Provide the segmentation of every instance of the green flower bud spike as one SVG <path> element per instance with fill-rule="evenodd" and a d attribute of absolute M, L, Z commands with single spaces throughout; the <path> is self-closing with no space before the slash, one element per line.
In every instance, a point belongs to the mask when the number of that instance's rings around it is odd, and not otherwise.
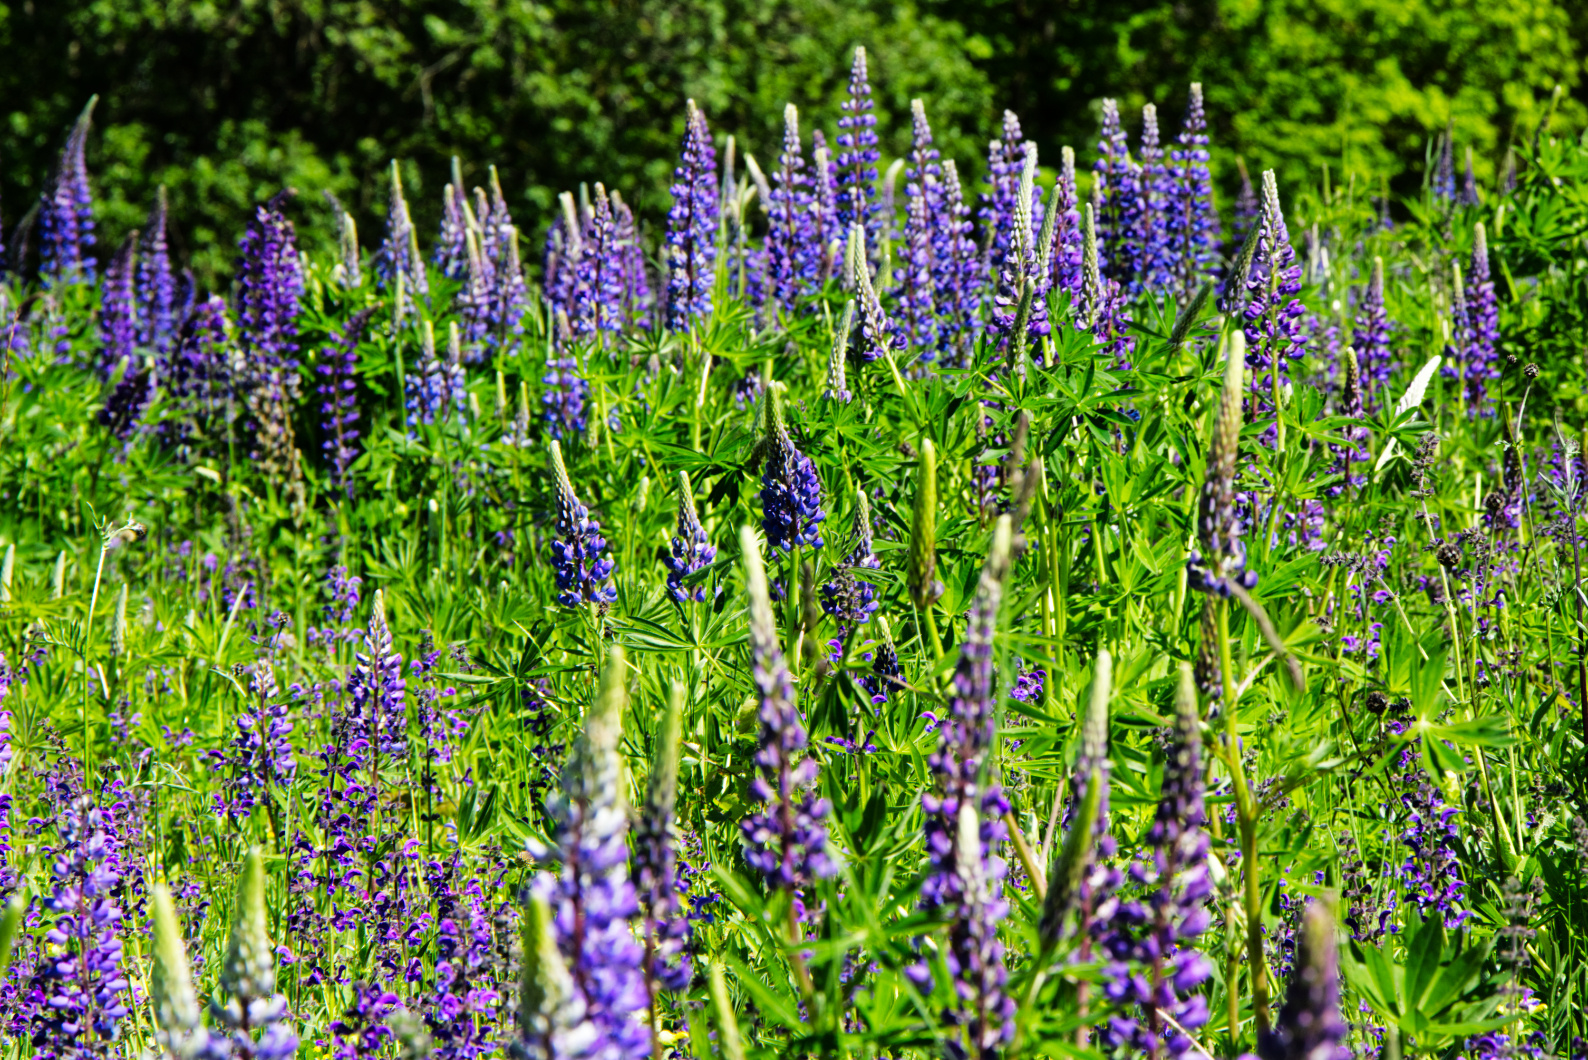
<path fill-rule="evenodd" d="M 924 615 L 935 651 L 941 657 L 942 649 L 931 606 L 942 593 L 942 584 L 935 579 L 936 551 L 935 544 L 937 499 L 936 482 L 936 453 L 932 441 L 928 438 L 922 440 L 918 469 L 911 535 L 907 564 L 908 589 L 915 607 Z"/>
<path fill-rule="evenodd" d="M 192 978 L 181 929 L 169 890 L 164 884 L 157 884 L 151 893 L 153 948 L 153 965 L 150 978 L 150 987 L 157 1042 L 176 1060 L 189 1060 L 202 1052 L 208 1041 L 208 1032 L 201 1023 L 201 1011 Z"/>

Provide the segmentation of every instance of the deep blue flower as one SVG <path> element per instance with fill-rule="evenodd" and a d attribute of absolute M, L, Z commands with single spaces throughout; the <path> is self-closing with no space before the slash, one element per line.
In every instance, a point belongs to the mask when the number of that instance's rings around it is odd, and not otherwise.
<path fill-rule="evenodd" d="M 54 172 L 41 197 L 38 219 L 41 242 L 40 276 L 48 284 L 92 280 L 95 269 L 92 249 L 95 243 L 92 195 L 88 183 L 85 156 L 86 141 L 97 96 L 90 99 L 78 117 L 61 152 Z"/>
<path fill-rule="evenodd" d="M 163 355 L 169 352 L 175 340 L 178 322 L 175 281 L 168 248 L 168 213 L 166 192 L 163 184 L 158 190 L 156 203 L 146 222 L 137 259 L 138 345 Z"/>
<path fill-rule="evenodd" d="M 685 602 L 689 600 L 703 601 L 707 598 L 705 586 L 686 587 L 683 582 L 688 576 L 714 562 L 716 551 L 698 517 L 687 472 L 680 472 L 676 528 L 665 563 L 669 571 L 667 582 L 669 592 L 676 601 Z"/>
<path fill-rule="evenodd" d="M 856 47 L 848 85 L 848 96 L 841 105 L 842 115 L 838 120 L 837 155 L 834 160 L 837 171 L 837 222 L 839 231 L 847 232 L 857 224 L 863 228 L 867 247 L 879 248 L 882 234 L 879 204 L 875 200 L 880 155 L 867 68 L 867 57 L 864 47 Z"/>
<path fill-rule="evenodd" d="M 1390 398 L 1388 386 L 1394 367 L 1394 357 L 1390 339 L 1390 323 L 1386 309 L 1384 291 L 1384 271 L 1382 258 L 1375 256 L 1369 282 L 1360 297 L 1352 337 L 1352 345 L 1356 352 L 1361 375 L 1364 410 L 1375 411 Z"/>
<path fill-rule="evenodd" d="M 329 457 L 332 470 L 332 483 L 345 491 L 348 497 L 352 497 L 352 480 L 348 472 L 359 451 L 357 388 L 358 347 L 364 328 L 374 311 L 372 307 L 354 313 L 344 322 L 333 345 L 324 348 L 318 370 L 321 380 L 318 391 L 322 399 L 321 412 L 322 447 Z"/>
<path fill-rule="evenodd" d="M 705 118 L 692 99 L 687 104 L 686 127 L 679 165 L 675 168 L 666 240 L 668 276 L 668 327 L 677 331 L 687 331 L 693 323 L 702 322 L 711 315 L 719 208 L 715 152 Z"/>
<path fill-rule="evenodd" d="M 600 523 L 591 517 L 587 508 L 578 501 L 567 473 L 559 443 L 554 440 L 551 444 L 551 456 L 555 480 L 557 512 L 557 539 L 551 543 L 560 603 L 569 608 L 577 608 L 590 603 L 604 608 L 616 599 L 616 588 L 610 583 L 614 562 L 606 553 L 606 542 L 600 533 Z"/>
<path fill-rule="evenodd" d="M 782 384 L 774 382 L 768 388 L 764 400 L 764 431 L 761 443 L 763 527 L 773 560 L 802 546 L 821 548 L 820 524 L 827 516 L 822 507 L 821 483 L 813 461 L 794 445 L 784 421 Z"/>
<path fill-rule="evenodd" d="M 98 325 L 99 341 L 98 369 L 102 378 L 108 379 L 124 361 L 128 377 L 136 372 L 137 366 L 134 360 L 137 335 L 137 303 L 135 283 L 135 262 L 137 235 L 134 231 L 118 250 L 106 272 L 102 286 Z"/>

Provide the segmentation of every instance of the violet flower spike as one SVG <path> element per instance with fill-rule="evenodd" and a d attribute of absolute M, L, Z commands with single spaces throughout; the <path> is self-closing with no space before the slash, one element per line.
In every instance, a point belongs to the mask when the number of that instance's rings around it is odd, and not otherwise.
<path fill-rule="evenodd" d="M 852 280 L 862 311 L 862 335 L 861 360 L 867 363 L 874 362 L 893 350 L 898 340 L 895 329 L 884 308 L 872 280 L 863 226 L 855 225 L 850 228 L 849 242 L 846 256 L 850 264 Z"/>
<path fill-rule="evenodd" d="M 175 281 L 168 248 L 168 207 L 165 187 L 161 185 L 157 192 L 156 202 L 147 219 L 137 260 L 138 344 L 160 355 L 170 353 L 178 324 Z"/>
<path fill-rule="evenodd" d="M 317 390 L 322 398 L 322 447 L 330 458 L 333 485 L 343 489 L 348 497 L 352 497 L 351 465 L 359 452 L 357 385 L 358 347 L 365 326 L 375 310 L 371 306 L 350 316 L 343 325 L 334 344 L 324 349 L 318 371 L 323 380 Z"/>
<path fill-rule="evenodd" d="M 1053 209 L 1056 213 L 1053 245 L 1049 254 L 1050 272 L 1047 280 L 1048 288 L 1069 293 L 1072 310 L 1081 305 L 1084 258 L 1084 243 L 1076 184 L 1074 152 L 1068 145 L 1062 151 Z"/>
<path fill-rule="evenodd" d="M 610 581 L 615 561 L 606 553 L 606 542 L 600 533 L 600 524 L 580 502 L 575 494 L 564 463 L 560 444 L 554 440 L 550 444 L 551 461 L 555 481 L 557 514 L 557 539 L 551 543 L 559 601 L 563 606 L 574 610 L 588 603 L 604 609 L 616 600 L 617 591 Z"/>
<path fill-rule="evenodd" d="M 857 224 L 863 228 L 867 245 L 877 248 L 883 235 L 876 186 L 880 155 L 867 68 L 867 55 L 864 47 L 857 47 L 854 53 L 848 88 L 848 96 L 841 105 L 842 115 L 838 121 L 837 154 L 834 160 L 837 170 L 837 222 L 840 230 L 848 232 Z"/>
<path fill-rule="evenodd" d="M 1100 255 L 1100 263 L 1105 276 L 1127 286 L 1137 280 L 1141 266 L 1141 248 L 1132 227 L 1132 217 L 1140 196 L 1140 170 L 1130 155 L 1116 100 L 1104 99 L 1102 105 L 1102 126 L 1094 170 L 1095 175 L 1093 196 Z"/>
<path fill-rule="evenodd" d="M 760 547 L 752 529 L 746 525 L 740 532 L 749 600 L 749 639 L 753 678 L 759 701 L 759 749 L 755 756 L 757 774 L 751 785 L 751 795 L 765 806 L 741 823 L 748 865 L 764 875 L 770 888 L 794 892 L 816 879 L 833 875 L 837 870 L 827 851 L 826 828 L 821 822 L 830 812 L 828 801 L 813 794 L 820 766 L 804 752 L 809 741 L 795 703 L 793 681 L 778 641 L 776 621 Z"/>
<path fill-rule="evenodd" d="M 716 551 L 698 517 L 692 492 L 692 488 L 687 472 L 679 471 L 679 492 L 675 534 L 672 539 L 669 555 L 664 561 L 668 569 L 667 585 L 672 598 L 681 603 L 689 601 L 704 601 L 707 595 L 705 585 L 687 587 L 682 583 L 688 576 L 708 566 L 715 561 Z"/>
<path fill-rule="evenodd" d="M 1315 901 L 1306 910 L 1299 942 L 1297 964 L 1273 1029 L 1259 1036 L 1257 1052 L 1261 1060 L 1348 1060 L 1353 1054 L 1344 1042 L 1351 1028 L 1340 1013 L 1340 977 L 1335 923 L 1332 905 L 1326 901 Z"/>
<path fill-rule="evenodd" d="M 1201 285 L 1215 278 L 1221 237 L 1219 217 L 1213 201 L 1209 146 L 1201 83 L 1193 83 L 1182 130 L 1170 152 L 1170 170 L 1172 181 L 1170 211 L 1176 298 L 1182 305 L 1194 295 Z"/>
<path fill-rule="evenodd" d="M 85 159 L 86 141 L 98 95 L 91 97 L 79 115 L 60 154 L 54 174 L 45 188 L 39 205 L 38 224 L 41 237 L 40 277 L 48 285 L 94 279 L 95 268 L 91 250 L 95 244 L 92 195 L 89 186 Z"/>
<path fill-rule="evenodd" d="M 764 431 L 761 443 L 763 527 L 771 555 L 775 560 L 803 546 L 819 549 L 823 544 L 819 525 L 827 516 L 822 507 L 821 483 L 813 461 L 794 445 L 785 421 L 783 402 L 784 384 L 774 381 L 768 384 L 763 401 Z"/>
<path fill-rule="evenodd" d="M 780 309 L 785 312 L 792 310 L 796 299 L 807 291 L 815 270 L 810 243 L 810 195 L 806 188 L 809 182 L 801 151 L 798 109 L 791 103 L 786 105 L 784 113 L 784 141 L 767 200 L 769 218 L 766 245 L 772 287 L 771 293 Z"/>
<path fill-rule="evenodd" d="M 1143 126 L 1140 144 L 1140 156 L 1137 198 L 1131 209 L 1133 241 L 1140 254 L 1139 271 L 1133 291 L 1144 291 L 1159 302 L 1172 292 L 1179 266 L 1174 236 L 1171 230 L 1171 217 L 1175 196 L 1175 179 L 1164 160 L 1155 105 L 1147 104 L 1143 110 Z"/>
<path fill-rule="evenodd" d="M 1281 208 L 1274 173 L 1270 170 L 1263 173 L 1263 203 L 1258 240 L 1247 283 L 1248 298 L 1244 311 L 1247 366 L 1252 375 L 1250 417 L 1256 419 L 1275 414 L 1274 395 L 1288 388 L 1290 363 L 1306 354 L 1305 307 L 1296 296 L 1301 289 L 1302 271 L 1290 242 Z M 1271 428 L 1263 436 L 1265 444 L 1273 444 L 1278 428 Z"/>
<path fill-rule="evenodd" d="M 933 248 L 933 284 L 941 317 L 937 331 L 941 354 L 952 364 L 966 364 L 978 331 L 983 271 L 981 257 L 973 237 L 973 227 L 955 162 L 951 159 L 943 163 L 944 184 L 941 211 Z"/>
<path fill-rule="evenodd" d="M 135 280 L 138 233 L 134 230 L 118 250 L 105 274 L 101 295 L 98 326 L 100 348 L 98 369 L 102 378 L 109 379 L 125 361 L 125 375 L 133 375 L 137 367 L 134 361 L 138 325 Z"/>
<path fill-rule="evenodd" d="M 416 234 L 403 191 L 398 163 L 394 158 L 389 167 L 390 181 L 386 236 L 377 255 L 377 270 L 384 286 L 395 284 L 397 275 L 401 274 L 407 291 L 411 296 L 428 297 L 429 291 L 424 261 L 418 254 Z"/>
<path fill-rule="evenodd" d="M 668 327 L 676 331 L 687 331 L 694 323 L 702 323 L 711 315 L 720 204 L 716 183 L 716 156 L 705 118 L 692 99 L 687 102 L 686 125 L 680 161 L 674 175 L 666 241 L 668 273 Z"/>
<path fill-rule="evenodd" d="M 1226 354 L 1224 385 L 1208 457 L 1204 483 L 1199 495 L 1197 521 L 1198 548 L 1187 558 L 1188 586 L 1218 596 L 1231 596 L 1230 582 L 1248 590 L 1256 585 L 1257 573 L 1246 568 L 1246 549 L 1240 537 L 1240 524 L 1235 505 L 1235 477 L 1239 455 L 1245 363 L 1244 335 L 1233 332 Z"/>
<path fill-rule="evenodd" d="M 1382 258 L 1375 256 L 1370 279 L 1360 298 L 1351 343 L 1356 352 L 1361 372 L 1364 410 L 1375 411 L 1390 398 L 1389 381 L 1395 365 L 1390 333 L 1391 325 L 1386 311 L 1384 289 L 1384 268 Z"/>

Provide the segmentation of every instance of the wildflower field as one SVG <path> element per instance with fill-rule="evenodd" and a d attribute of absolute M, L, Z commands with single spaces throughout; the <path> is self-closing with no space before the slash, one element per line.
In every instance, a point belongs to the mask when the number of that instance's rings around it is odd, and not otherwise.
<path fill-rule="evenodd" d="M 1200 84 L 1173 115 L 1104 106 L 1096 143 L 1037 146 L 1008 112 L 982 160 L 939 157 L 925 100 L 915 102 L 910 155 L 881 157 L 864 49 L 855 51 L 844 107 L 827 127 L 787 107 L 780 153 L 756 159 L 691 101 L 666 216 L 637 216 L 621 172 L 566 192 L 552 216 L 514 218 L 490 160 L 454 160 L 439 232 L 417 232 L 394 162 L 384 231 L 363 241 L 341 203 L 282 192 L 254 208 L 227 291 L 202 291 L 171 252 L 165 195 L 119 248 L 96 244 L 90 101 L 32 213 L 8 220 L 0 309 L 0 1057 L 1085 1058 L 1585 1057 L 1588 1047 L 1588 640 L 1582 579 L 1588 500 L 1588 145 L 1544 123 L 1480 186 L 1463 144 L 1435 140 L 1420 197 L 1389 202 L 1374 175 L 1320 171 L 1313 187 L 1281 187 L 1270 170 L 1215 189 Z M 339 256 L 301 254 L 293 221 L 326 210 L 337 220 Z"/>

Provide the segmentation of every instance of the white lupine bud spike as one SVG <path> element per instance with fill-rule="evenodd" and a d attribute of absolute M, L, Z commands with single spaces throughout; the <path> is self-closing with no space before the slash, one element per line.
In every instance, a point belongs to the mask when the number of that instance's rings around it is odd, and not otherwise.
<path fill-rule="evenodd" d="M 246 1010 L 253 1002 L 271 998 L 275 993 L 275 965 L 274 950 L 269 935 L 266 901 L 266 877 L 262 857 L 258 848 L 254 848 L 246 855 L 239 883 L 231 931 L 219 980 L 221 988 Z M 377 609 L 380 602 L 377 591 Z"/>
<path fill-rule="evenodd" d="M 190 1060 L 204 1052 L 209 1036 L 201 1021 L 201 1011 L 193 983 L 180 925 L 169 890 L 164 884 L 157 884 L 151 893 L 153 948 L 153 965 L 150 978 L 150 988 L 157 1040 L 175 1060 Z"/>

